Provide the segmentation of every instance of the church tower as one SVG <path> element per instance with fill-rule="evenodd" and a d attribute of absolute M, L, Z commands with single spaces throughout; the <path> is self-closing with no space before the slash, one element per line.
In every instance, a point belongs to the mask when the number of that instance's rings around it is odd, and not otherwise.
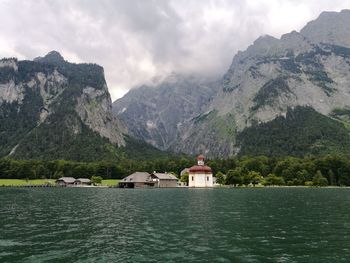
<path fill-rule="evenodd" d="M 204 162 L 205 158 L 202 154 L 197 157 L 197 165 L 192 166 L 189 170 L 189 187 L 202 187 L 200 188 L 207 187 L 213 187 L 213 177 L 211 168 L 208 166 L 206 166 Z"/>

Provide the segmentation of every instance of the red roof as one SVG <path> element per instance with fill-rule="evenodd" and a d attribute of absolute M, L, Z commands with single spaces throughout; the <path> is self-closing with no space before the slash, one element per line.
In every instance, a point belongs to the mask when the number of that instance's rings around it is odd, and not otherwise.
<path fill-rule="evenodd" d="M 208 166 L 204 165 L 195 165 L 190 168 L 189 169 L 189 173 L 203 172 L 204 173 L 212 173 L 212 169 Z"/>
<path fill-rule="evenodd" d="M 197 160 L 204 160 L 205 158 L 205 156 L 203 155 L 199 155 L 197 158 Z"/>

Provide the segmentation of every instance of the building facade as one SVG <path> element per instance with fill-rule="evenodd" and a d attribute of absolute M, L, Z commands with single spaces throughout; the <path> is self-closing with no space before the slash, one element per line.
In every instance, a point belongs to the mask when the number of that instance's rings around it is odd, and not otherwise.
<path fill-rule="evenodd" d="M 76 179 L 72 177 L 62 177 L 56 180 L 56 184 L 59 186 L 74 186 Z"/>
<path fill-rule="evenodd" d="M 76 179 L 72 177 L 62 177 L 56 180 L 56 185 L 59 186 L 86 186 L 91 185 L 91 180 L 87 178 L 82 178 Z"/>
<path fill-rule="evenodd" d="M 154 172 L 154 173 L 150 175 L 155 183 L 155 187 L 166 188 L 173 188 L 178 186 L 178 179 L 173 174 L 165 173 L 158 173 Z"/>
<path fill-rule="evenodd" d="M 148 188 L 153 187 L 155 186 L 155 182 L 153 181 L 151 176 L 149 173 L 145 172 L 136 172 L 126 177 L 119 182 L 118 186 L 121 188 Z"/>
<path fill-rule="evenodd" d="M 76 180 L 74 184 L 76 185 L 83 186 L 91 185 L 92 183 L 90 179 L 86 178 L 80 178 L 76 179 Z"/>
<path fill-rule="evenodd" d="M 207 187 L 213 187 L 213 180 L 212 169 L 208 166 L 206 166 L 204 162 L 205 158 L 202 154 L 197 157 L 197 165 L 192 166 L 189 170 L 189 182 L 188 186 L 191 187 L 198 187 L 202 188 Z"/>
<path fill-rule="evenodd" d="M 146 172 L 136 172 L 121 180 L 118 185 L 121 188 L 168 188 L 177 187 L 177 183 L 178 179 L 173 175 L 168 173 L 159 173 L 153 172 L 155 173 L 150 174 Z"/>

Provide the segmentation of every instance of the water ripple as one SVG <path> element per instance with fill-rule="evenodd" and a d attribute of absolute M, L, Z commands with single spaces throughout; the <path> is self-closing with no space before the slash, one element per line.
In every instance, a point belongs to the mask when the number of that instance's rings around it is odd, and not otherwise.
<path fill-rule="evenodd" d="M 138 189 L 18 189 L 0 188 L 0 223 L 0 262 L 177 262 L 346 262 L 350 262 L 350 191 L 342 189 L 288 189 L 284 188 L 262 189 Z"/>

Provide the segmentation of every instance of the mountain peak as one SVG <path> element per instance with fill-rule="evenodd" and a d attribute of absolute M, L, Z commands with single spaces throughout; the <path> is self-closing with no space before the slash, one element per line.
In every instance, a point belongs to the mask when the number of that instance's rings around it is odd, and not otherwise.
<path fill-rule="evenodd" d="M 34 61 L 49 63 L 55 63 L 53 64 L 60 63 L 61 63 L 65 61 L 62 55 L 57 51 L 53 51 L 55 50 L 51 51 L 46 55 L 43 57 L 39 57 L 34 59 Z"/>
<path fill-rule="evenodd" d="M 64 59 L 62 55 L 57 51 L 53 50 L 54 51 L 50 51 L 44 58 L 49 59 L 47 58 L 55 59 L 59 60 L 64 61 Z"/>
<path fill-rule="evenodd" d="M 319 16 L 317 19 L 323 18 L 322 19 L 331 17 L 335 17 L 341 15 L 341 16 L 346 15 L 350 15 L 350 9 L 344 9 L 339 12 L 335 11 L 323 11 Z"/>
<path fill-rule="evenodd" d="M 322 12 L 318 18 L 308 23 L 300 32 L 304 36 L 312 42 L 317 44 L 318 43 L 325 43 L 337 45 L 341 46 L 350 47 L 350 41 L 349 37 L 350 33 L 350 10 L 345 9 L 339 12 Z"/>
<path fill-rule="evenodd" d="M 254 45 L 270 45 L 275 43 L 279 40 L 274 37 L 266 34 L 267 35 L 263 35 L 258 38 L 254 41 Z"/>

